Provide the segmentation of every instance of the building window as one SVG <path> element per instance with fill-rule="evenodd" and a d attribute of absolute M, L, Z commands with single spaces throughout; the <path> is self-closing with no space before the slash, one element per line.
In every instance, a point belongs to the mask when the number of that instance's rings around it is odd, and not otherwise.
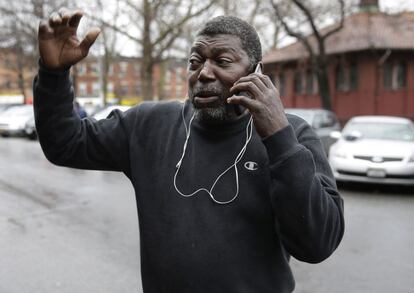
<path fill-rule="evenodd" d="M 303 74 L 299 71 L 294 74 L 294 90 L 295 94 L 300 95 L 304 94 L 303 93 Z"/>
<path fill-rule="evenodd" d="M 8 58 L 10 57 L 6 57 L 4 61 L 5 68 L 12 68 L 12 63 L 10 59 Z"/>
<path fill-rule="evenodd" d="M 339 91 L 344 91 L 346 90 L 345 79 L 345 72 L 344 68 L 342 64 L 339 64 L 336 69 L 336 90 Z"/>
<path fill-rule="evenodd" d="M 314 83 L 315 77 L 312 71 L 310 70 L 309 69 L 306 73 L 306 94 L 310 95 L 315 93 L 315 88 Z"/>
<path fill-rule="evenodd" d="M 107 93 L 113 94 L 114 92 L 114 84 L 110 82 L 111 83 L 107 83 Z"/>
<path fill-rule="evenodd" d="M 4 87 L 7 89 L 11 89 L 12 87 L 12 81 L 11 83 L 10 79 L 8 79 L 4 81 Z"/>
<path fill-rule="evenodd" d="M 87 91 L 87 84 L 83 82 L 80 82 L 79 85 L 79 90 L 78 95 L 81 96 L 86 96 L 88 94 Z"/>
<path fill-rule="evenodd" d="M 99 64 L 95 62 L 94 62 L 90 64 L 90 68 L 91 74 L 96 75 L 98 75 L 99 69 Z"/>
<path fill-rule="evenodd" d="M 385 89 L 391 89 L 396 90 L 405 88 L 406 86 L 407 67 L 405 62 L 404 61 L 400 61 L 398 62 L 387 62 L 384 64 L 383 71 L 383 85 Z"/>
<path fill-rule="evenodd" d="M 401 88 L 405 88 L 406 84 L 406 71 L 407 73 L 406 63 L 404 62 L 398 62 L 400 63 L 396 64 L 396 88 L 401 89 Z"/>
<path fill-rule="evenodd" d="M 286 83 L 286 79 L 285 74 L 281 73 L 278 78 L 279 80 L 279 90 L 280 96 L 285 96 Z"/>
<path fill-rule="evenodd" d="M 120 74 L 121 76 L 125 76 L 127 72 L 128 63 L 126 62 L 120 62 Z"/>
<path fill-rule="evenodd" d="M 354 62 L 345 67 L 341 62 L 336 68 L 336 73 L 335 71 L 336 81 L 336 90 L 344 92 L 345 91 L 356 90 L 358 87 L 358 68 L 357 64 Z"/>
<path fill-rule="evenodd" d="M 77 64 L 77 73 L 80 77 L 81 76 L 86 74 L 86 64 L 82 63 L 78 63 L 80 64 Z"/>
<path fill-rule="evenodd" d="M 179 83 L 183 83 L 186 79 L 186 68 L 178 68 L 176 72 L 176 82 Z"/>
<path fill-rule="evenodd" d="M 113 64 L 110 64 L 108 68 L 108 74 L 107 72 L 108 76 L 113 76 L 114 72 L 114 68 Z"/>
<path fill-rule="evenodd" d="M 100 94 L 100 83 L 98 82 L 94 82 L 92 85 L 92 95 L 97 96 Z"/>
<path fill-rule="evenodd" d="M 140 75 L 140 71 L 141 69 L 140 64 L 136 63 L 134 65 L 134 70 L 136 75 Z"/>
<path fill-rule="evenodd" d="M 171 80 L 171 75 L 172 75 L 170 70 L 167 70 L 165 73 L 165 82 L 168 84 L 170 84 Z"/>
<path fill-rule="evenodd" d="M 349 82 L 350 86 L 349 87 L 350 90 L 356 90 L 358 87 L 358 71 L 357 64 L 352 62 L 349 68 Z"/>

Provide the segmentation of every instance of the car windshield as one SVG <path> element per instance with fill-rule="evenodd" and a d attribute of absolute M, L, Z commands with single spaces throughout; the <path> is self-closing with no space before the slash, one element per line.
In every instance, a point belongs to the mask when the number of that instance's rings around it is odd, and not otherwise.
<path fill-rule="evenodd" d="M 359 133 L 361 138 L 389 140 L 414 141 L 414 128 L 407 124 L 397 123 L 375 122 L 352 122 L 346 126 L 343 132 L 344 136 L 351 135 L 354 133 Z"/>
<path fill-rule="evenodd" d="M 305 120 L 308 124 L 312 125 L 313 121 L 313 117 L 314 115 L 312 112 L 304 110 L 286 109 L 286 113 L 292 114 L 300 117 Z"/>

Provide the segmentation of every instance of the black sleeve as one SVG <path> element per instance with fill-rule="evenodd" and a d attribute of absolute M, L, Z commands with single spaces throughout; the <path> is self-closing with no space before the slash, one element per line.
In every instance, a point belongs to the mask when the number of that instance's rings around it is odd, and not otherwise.
<path fill-rule="evenodd" d="M 290 125 L 264 140 L 269 156 L 269 166 L 272 178 L 271 197 L 276 219 L 276 226 L 280 233 L 284 247 L 292 256 L 302 261 L 313 263 L 319 262 L 331 255 L 341 241 L 344 231 L 343 201 L 337 190 L 335 180 L 323 149 L 321 142 L 309 125 L 302 121 L 299 126 L 294 128 Z"/>
<path fill-rule="evenodd" d="M 132 112 L 124 114 L 120 111 L 115 111 L 106 119 L 97 121 L 91 118 L 80 119 L 74 110 L 73 105 L 74 93 L 70 77 L 69 69 L 60 71 L 50 71 L 40 66 L 38 74 L 35 78 L 33 83 L 35 121 L 40 143 L 45 155 L 52 163 L 63 166 L 86 169 L 121 171 L 129 176 L 130 171 L 129 162 L 129 136 L 126 128 L 127 119 L 131 120 Z"/>

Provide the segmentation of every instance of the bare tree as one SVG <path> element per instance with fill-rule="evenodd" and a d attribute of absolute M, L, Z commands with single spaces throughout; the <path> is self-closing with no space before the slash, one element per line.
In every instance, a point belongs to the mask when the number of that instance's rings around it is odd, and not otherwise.
<path fill-rule="evenodd" d="M 120 0 L 116 0 L 114 4 L 113 12 L 110 20 L 105 20 L 103 19 L 100 21 L 101 27 L 102 42 L 101 42 L 103 49 L 103 57 L 99 56 L 101 59 L 101 80 L 102 78 L 101 88 L 103 96 L 103 101 L 105 106 L 107 104 L 108 92 L 108 77 L 109 69 L 113 62 L 113 58 L 117 55 L 116 48 L 118 37 L 118 33 L 114 32 L 114 31 L 104 23 L 109 23 L 114 26 L 117 23 L 120 16 Z M 102 0 L 97 0 L 97 5 L 99 10 L 103 13 L 105 6 Z"/>
<path fill-rule="evenodd" d="M 306 49 L 309 55 L 309 59 L 314 73 L 316 73 L 319 91 L 323 108 L 331 110 L 332 106 L 330 89 L 328 75 L 328 57 L 326 53 L 325 43 L 328 38 L 342 29 L 345 17 L 345 5 L 344 0 L 334 0 L 338 12 L 333 16 L 336 16 L 336 23 L 328 28 L 322 29 L 319 27 L 325 25 L 325 15 L 321 12 L 328 11 L 332 13 L 332 5 L 327 8 L 319 5 L 316 0 L 313 4 L 300 0 L 289 0 L 299 12 L 293 20 L 285 16 L 283 6 L 286 5 L 286 1 L 281 1 L 277 2 L 270 0 L 274 10 L 275 14 L 280 21 L 286 33 L 301 42 Z M 297 28 L 293 28 L 293 24 L 303 23 L 303 19 L 307 23 L 310 28 L 311 35 L 307 36 L 304 32 Z"/>
<path fill-rule="evenodd" d="M 174 1 L 162 0 L 119 0 L 124 9 L 123 14 L 128 19 L 128 23 L 124 23 L 113 24 L 103 21 L 106 26 L 128 38 L 140 47 L 142 61 L 140 69 L 143 96 L 144 100 L 153 100 L 153 70 L 155 65 L 163 61 L 166 54 L 172 47 L 175 41 L 181 36 L 184 26 L 193 18 L 201 15 L 210 8 L 214 4 L 216 0 L 209 0 L 202 4 L 198 1 L 192 0 L 178 0 Z M 96 18 L 92 13 L 91 18 Z"/>
<path fill-rule="evenodd" d="M 26 79 L 32 77 L 27 75 L 32 72 L 38 59 L 37 42 L 37 29 L 39 20 L 44 18 L 47 14 L 56 9 L 57 6 L 68 4 L 66 0 L 57 1 L 45 0 L 30 0 L 14 1 L 0 0 L 0 13 L 1 17 L 0 28 L 0 47 L 4 49 L 8 52 L 12 52 L 15 58 L 11 58 L 14 64 L 9 64 L 9 69 L 13 70 L 16 74 L 18 87 L 26 102 L 26 90 L 28 86 Z"/>
<path fill-rule="evenodd" d="M 263 50 L 266 51 L 267 49 L 276 47 L 279 39 L 280 27 L 280 23 L 278 22 L 272 7 L 269 1 L 255 0 L 218 0 L 215 6 L 222 10 L 223 14 L 235 16 L 245 20 L 255 27 L 261 39 Z"/>

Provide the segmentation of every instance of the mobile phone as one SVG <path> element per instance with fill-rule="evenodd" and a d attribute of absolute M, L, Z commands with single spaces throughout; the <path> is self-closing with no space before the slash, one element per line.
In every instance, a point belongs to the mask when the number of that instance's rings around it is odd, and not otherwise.
<path fill-rule="evenodd" d="M 245 109 L 246 108 L 241 105 L 234 105 L 236 114 L 239 115 L 241 115 L 244 111 Z M 256 66 L 254 71 L 252 72 L 255 73 L 262 73 L 262 64 L 260 63 L 259 62 Z M 250 94 L 244 91 L 240 91 L 242 92 L 237 92 L 239 93 L 235 94 L 240 96 L 241 95 L 250 98 L 252 98 Z"/>

